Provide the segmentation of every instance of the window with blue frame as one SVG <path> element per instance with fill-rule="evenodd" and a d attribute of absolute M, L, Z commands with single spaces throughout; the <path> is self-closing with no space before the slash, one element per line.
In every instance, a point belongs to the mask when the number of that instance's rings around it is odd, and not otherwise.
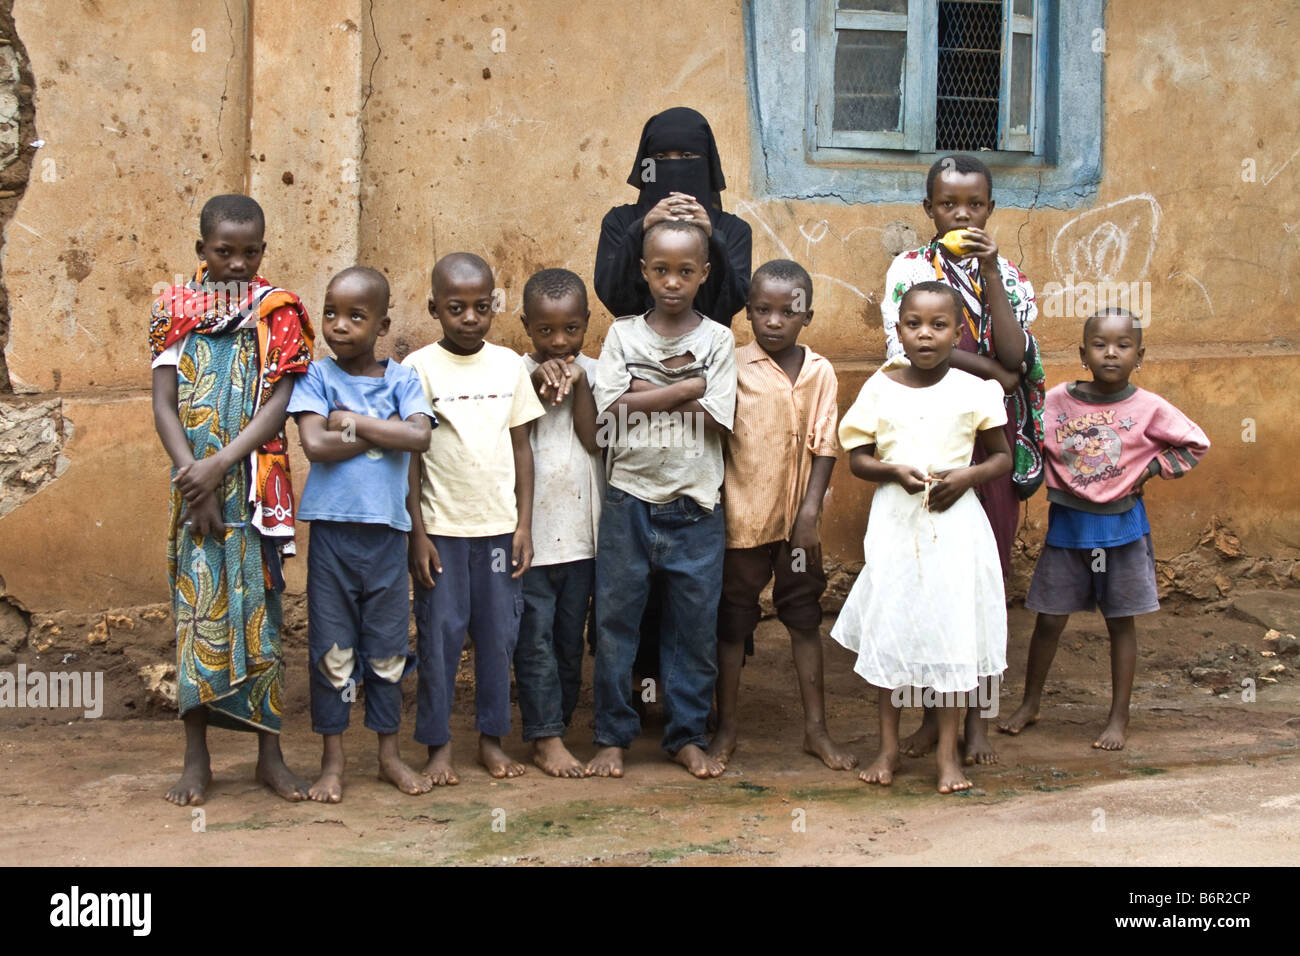
<path fill-rule="evenodd" d="M 1037 28 L 1039 0 L 837 0 L 824 7 L 816 35 L 818 46 L 814 123 L 818 147 L 901 149 L 929 152 L 996 150 L 1038 153 L 1042 84 L 1034 81 L 1043 54 Z"/>
<path fill-rule="evenodd" d="M 837 198 L 849 202 L 890 202 L 913 198 L 928 166 L 939 156 L 954 152 L 978 152 L 998 172 L 999 202 L 1008 205 L 1046 204 L 1067 207 L 1089 201 L 1100 179 L 1103 106 L 1104 0 L 786 0 L 750 0 L 745 11 L 754 138 L 754 181 L 761 193 L 792 198 Z"/>

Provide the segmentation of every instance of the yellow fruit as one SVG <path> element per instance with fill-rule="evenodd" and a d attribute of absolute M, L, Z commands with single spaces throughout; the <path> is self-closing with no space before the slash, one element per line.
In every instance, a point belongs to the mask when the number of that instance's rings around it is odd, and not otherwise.
<path fill-rule="evenodd" d="M 962 229 L 949 231 L 940 238 L 939 242 L 951 252 L 955 256 L 959 257 L 964 255 L 964 245 L 967 231 Z"/>

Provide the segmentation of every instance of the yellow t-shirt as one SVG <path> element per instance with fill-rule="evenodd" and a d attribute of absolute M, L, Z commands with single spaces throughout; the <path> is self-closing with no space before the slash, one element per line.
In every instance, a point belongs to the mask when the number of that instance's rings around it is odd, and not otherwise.
<path fill-rule="evenodd" d="M 426 532 L 449 537 L 485 537 L 514 532 L 517 523 L 514 458 L 509 430 L 546 414 L 536 395 L 521 356 L 507 348 L 487 343 L 474 355 L 456 355 L 435 342 L 408 355 L 403 364 L 415 370 L 440 423 L 432 432 L 430 447 L 421 457 L 421 507 Z"/>

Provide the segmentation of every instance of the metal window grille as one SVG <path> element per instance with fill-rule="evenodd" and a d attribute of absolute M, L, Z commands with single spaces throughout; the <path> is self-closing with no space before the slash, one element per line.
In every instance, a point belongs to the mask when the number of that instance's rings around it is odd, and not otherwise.
<path fill-rule="evenodd" d="M 935 149 L 942 151 L 972 151 L 998 148 L 999 87 L 1001 79 L 1001 53 L 1003 29 L 1001 0 L 938 0 L 938 45 Z"/>

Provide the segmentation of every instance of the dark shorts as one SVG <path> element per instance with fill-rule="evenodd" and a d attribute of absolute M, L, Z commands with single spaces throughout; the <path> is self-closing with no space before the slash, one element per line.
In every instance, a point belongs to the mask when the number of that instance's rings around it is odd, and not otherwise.
<path fill-rule="evenodd" d="M 818 628 L 822 617 L 820 599 L 827 586 L 827 580 L 819 556 L 800 556 L 797 562 L 788 541 L 778 541 L 752 548 L 725 550 L 723 566 L 723 584 L 719 610 L 719 640 L 745 641 L 748 653 L 752 653 L 752 635 L 761 617 L 759 595 L 768 582 L 774 578 L 773 600 L 779 619 L 789 628 L 803 630 Z"/>
<path fill-rule="evenodd" d="M 1046 614 L 1063 615 L 1099 609 L 1105 618 L 1127 617 L 1156 611 L 1159 607 L 1151 536 L 1147 535 L 1125 545 L 1093 549 L 1068 549 L 1045 545 L 1038 561 L 1025 603 L 1027 609 Z"/>

